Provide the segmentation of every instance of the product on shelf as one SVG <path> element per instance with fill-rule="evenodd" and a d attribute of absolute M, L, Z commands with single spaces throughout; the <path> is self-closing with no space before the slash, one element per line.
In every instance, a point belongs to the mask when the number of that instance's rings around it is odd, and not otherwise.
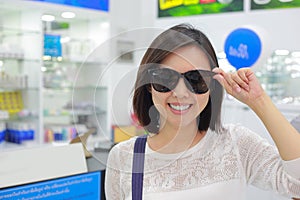
<path fill-rule="evenodd" d="M 9 114 L 14 114 L 20 112 L 23 108 L 23 102 L 22 98 L 21 91 L 3 91 L 5 92 L 0 92 L 0 110 L 5 110 L 9 112 Z"/>
<path fill-rule="evenodd" d="M 20 59 L 24 57 L 24 52 L 22 48 L 18 45 L 14 44 L 0 44 L 0 58 L 5 58 Z"/>
<path fill-rule="evenodd" d="M 68 142 L 75 138 L 80 134 L 85 132 L 88 130 L 86 126 L 82 124 L 77 124 L 75 125 L 49 125 L 45 128 L 44 132 L 45 136 L 45 142 L 49 143 L 54 142 Z"/>
<path fill-rule="evenodd" d="M 0 143 L 2 143 L 5 139 L 6 126 L 4 122 L 0 122 Z"/>
<path fill-rule="evenodd" d="M 14 143 L 21 144 L 25 141 L 32 140 L 34 140 L 35 134 L 35 128 L 33 124 L 32 123 L 24 122 L 7 122 L 6 126 L 6 130 L 5 139 L 6 141 Z"/>
<path fill-rule="evenodd" d="M 4 120 L 9 118 L 9 114 L 8 111 L 4 110 L 0 110 L 0 120 Z M 0 103 L 1 105 L 1 101 Z"/>
<path fill-rule="evenodd" d="M 2 71 L 0 74 L 0 82 L 1 88 L 8 89 L 20 89 L 27 88 L 28 84 L 28 76 L 26 75 L 22 75 L 14 76 L 7 74 Z"/>

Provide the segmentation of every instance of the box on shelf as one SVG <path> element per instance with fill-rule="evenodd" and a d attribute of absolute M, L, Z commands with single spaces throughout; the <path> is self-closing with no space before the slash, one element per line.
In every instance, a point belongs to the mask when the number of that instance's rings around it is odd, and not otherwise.
<path fill-rule="evenodd" d="M 4 92 L 0 92 L 0 110 L 5 110 L 9 112 L 9 114 L 14 114 L 19 112 L 24 108 L 23 103 L 21 91 L 6 91 Z"/>

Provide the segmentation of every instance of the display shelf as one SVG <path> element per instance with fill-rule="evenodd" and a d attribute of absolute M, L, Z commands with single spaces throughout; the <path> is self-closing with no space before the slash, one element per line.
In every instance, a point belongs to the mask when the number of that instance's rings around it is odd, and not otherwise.
<path fill-rule="evenodd" d="M 21 9 L 7 8 L 5 14 L 0 12 L 1 17 L 6 19 L 1 22 L 0 29 L 0 83 L 1 87 L 0 91 L 2 98 L 0 103 L 3 110 L 9 114 L 7 118 L 0 120 L 5 127 L 5 141 L 2 147 L 7 149 L 26 148 L 35 144 L 40 144 L 40 138 L 42 118 L 41 113 L 41 66 L 42 61 L 41 56 L 42 32 L 42 27 L 38 25 L 40 21 L 40 12 L 31 10 L 29 11 Z M 11 99 L 10 97 L 14 94 L 20 95 Z"/>
<path fill-rule="evenodd" d="M 73 87 L 45 87 L 43 88 L 44 92 L 50 92 L 59 91 L 70 92 L 74 92 L 74 90 L 107 90 L 107 87 L 103 86 L 77 86 Z"/>
<path fill-rule="evenodd" d="M 55 64 L 73 64 L 80 65 L 84 63 L 86 63 L 92 65 L 104 65 L 105 63 L 100 61 L 90 60 L 77 60 L 67 59 L 60 57 L 62 58 L 44 58 L 43 61 L 44 65 L 49 66 L 51 66 Z"/>
<path fill-rule="evenodd" d="M 35 136 L 33 141 L 24 144 L 8 145 L 11 143 L 2 142 L 2 147 L 12 149 L 8 146 L 13 146 L 25 148 L 31 144 L 45 144 L 45 127 L 52 123 L 61 122 L 68 125 L 73 124 L 85 123 L 89 127 L 97 126 L 95 121 L 99 120 L 102 126 L 97 130 L 107 131 L 109 126 L 108 89 L 105 85 L 98 86 L 94 79 L 91 79 L 90 76 L 100 72 L 105 64 L 99 57 L 88 59 L 87 57 L 99 43 L 99 35 L 102 35 L 103 29 L 98 25 L 102 23 L 105 17 L 101 15 L 101 20 L 95 18 L 81 20 L 68 20 L 70 30 L 59 30 L 45 27 L 45 22 L 41 21 L 41 17 L 45 10 L 41 9 L 34 10 L 23 8 L 17 9 L 13 9 L 6 8 L 5 14 L 0 12 L 0 17 L 5 18 L 0 27 L 0 93 L 19 92 L 22 97 L 22 106 L 18 111 L 23 112 L 18 115 L 12 115 L 8 118 L 0 119 L 0 123 L 7 125 L 7 124 L 28 122 L 35 127 Z M 52 34 L 61 36 L 62 53 L 62 57 L 54 57 L 44 56 L 45 47 L 44 42 L 45 34 Z M 84 78 L 81 76 L 76 80 L 78 71 L 82 72 Z M 86 104 L 90 106 L 75 108 L 73 106 L 81 106 Z M 34 115 L 26 115 L 27 111 Z M 90 103 L 95 100 L 95 105 Z"/>
<path fill-rule="evenodd" d="M 38 120 L 39 118 L 39 116 L 38 115 L 34 115 L 22 116 L 12 115 L 14 116 L 9 116 L 9 118 L 5 119 L 0 119 L 0 121 L 4 122 L 15 121 L 27 121 Z"/>
<path fill-rule="evenodd" d="M 54 58 L 50 56 L 45 55 L 44 58 L 44 62 L 47 64 L 51 64 L 58 62 L 66 64 L 67 63 L 78 64 L 76 65 L 81 64 L 85 62 L 89 62 L 89 64 L 98 64 L 102 62 L 98 60 L 87 61 L 86 58 L 96 47 L 97 42 L 95 40 L 88 37 L 88 32 L 82 34 L 81 39 L 71 35 L 75 34 L 68 31 L 53 30 L 49 30 L 45 32 L 45 35 L 56 36 L 60 37 L 61 44 L 60 42 L 61 47 L 58 51 L 62 54 L 57 57 L 55 56 Z M 82 37 L 84 35 L 86 35 L 86 37 Z M 69 26 L 73 26 L 72 24 Z"/>
<path fill-rule="evenodd" d="M 75 118 L 86 116 L 90 118 L 94 116 L 98 116 L 95 118 L 105 118 L 105 122 L 107 117 L 108 112 L 107 105 L 108 107 L 107 100 L 108 87 L 96 87 L 88 86 L 86 87 L 79 87 L 71 88 L 73 87 L 59 88 L 43 88 L 44 108 L 44 117 L 47 122 L 49 122 L 49 118 L 53 118 L 54 122 L 58 120 L 54 118 L 66 118 L 66 123 L 72 123 L 72 117 L 77 117 Z M 50 103 L 56 101 L 55 105 Z"/>
<path fill-rule="evenodd" d="M 41 88 L 33 87 L 21 88 L 15 87 L 11 87 L 13 88 L 0 88 L 0 92 L 16 91 L 20 91 L 24 92 L 29 91 L 34 91 L 38 92 L 40 89 Z"/>
<path fill-rule="evenodd" d="M 96 111 L 80 110 L 62 110 L 60 111 L 52 111 L 52 112 L 47 111 L 45 112 L 44 110 L 44 117 L 56 117 L 75 116 L 82 115 L 80 116 L 88 115 L 104 115 L 108 113 L 105 111 Z"/>
<path fill-rule="evenodd" d="M 28 34 L 40 34 L 41 32 L 36 30 L 24 29 L 17 28 L 5 26 L 0 26 L 0 37 L 15 36 L 20 36 Z"/>
<path fill-rule="evenodd" d="M 0 59 L 3 60 L 9 60 L 22 61 L 22 62 L 26 61 L 30 61 L 39 62 L 40 60 L 41 59 L 30 57 L 29 58 L 27 52 L 25 51 L 29 48 L 27 47 L 26 46 L 26 41 L 34 41 L 34 37 L 38 38 L 39 35 L 41 35 L 41 32 L 37 30 L 32 30 L 15 28 L 3 26 L 0 26 Z M 20 18 L 13 23 L 21 25 L 20 24 Z"/>
<path fill-rule="evenodd" d="M 0 60 L 5 61 L 9 61 L 24 62 L 39 62 L 42 60 L 38 59 L 32 59 L 20 57 L 12 57 L 0 55 Z"/>
<path fill-rule="evenodd" d="M 108 110 L 108 87 L 103 85 L 96 85 L 97 83 L 90 78 L 85 79 L 87 73 L 86 68 L 91 73 L 102 68 L 102 62 L 87 62 L 84 72 L 83 71 L 84 77 L 76 79 L 76 75 L 81 68 L 82 62 L 65 60 L 61 61 L 53 61 L 44 63 L 44 66 L 48 67 L 46 71 L 43 72 L 44 76 L 43 99 L 44 104 L 43 108 L 44 112 L 44 130 L 51 129 L 51 124 L 61 123 L 65 126 L 70 126 L 78 124 L 84 124 L 89 128 L 94 128 L 98 131 L 91 137 L 89 142 L 92 144 L 98 140 L 99 136 L 105 134 L 102 132 L 107 132 L 109 120 Z M 57 131 L 57 126 L 53 124 L 53 129 Z M 51 136 L 47 137 L 48 134 L 44 134 L 46 138 L 52 138 Z M 50 103 L 55 101 L 55 105 Z M 70 73 L 75 75 L 70 75 Z"/>

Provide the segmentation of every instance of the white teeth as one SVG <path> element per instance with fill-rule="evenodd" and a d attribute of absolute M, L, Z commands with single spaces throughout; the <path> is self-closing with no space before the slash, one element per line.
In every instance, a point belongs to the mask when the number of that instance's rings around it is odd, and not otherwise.
<path fill-rule="evenodd" d="M 188 109 L 189 107 L 190 109 L 190 105 L 176 105 L 170 104 L 170 106 L 171 108 L 179 111 L 183 111 Z"/>

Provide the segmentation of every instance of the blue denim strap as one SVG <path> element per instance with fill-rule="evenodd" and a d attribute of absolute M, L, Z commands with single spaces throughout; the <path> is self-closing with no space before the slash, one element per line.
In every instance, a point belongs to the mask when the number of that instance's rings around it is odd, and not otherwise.
<path fill-rule="evenodd" d="M 143 184 L 144 166 L 145 148 L 147 139 L 147 135 L 142 135 L 137 138 L 134 145 L 133 163 L 132 170 L 132 200 L 142 200 L 143 188 Z"/>

